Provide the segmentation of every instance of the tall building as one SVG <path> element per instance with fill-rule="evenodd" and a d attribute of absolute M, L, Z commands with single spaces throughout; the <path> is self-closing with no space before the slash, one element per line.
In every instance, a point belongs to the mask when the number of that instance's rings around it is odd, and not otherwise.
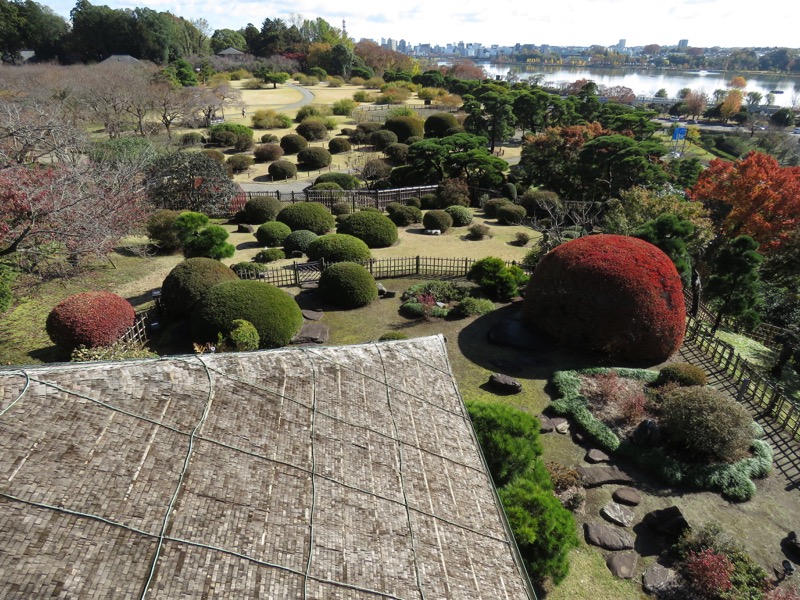
<path fill-rule="evenodd" d="M 626 47 L 626 39 L 620 39 L 616 47 L 617 52 L 618 51 L 623 51 Z"/>
<path fill-rule="evenodd" d="M 683 39 L 679 41 L 678 46 L 679 49 L 684 49 L 688 48 L 689 43 L 687 39 Z"/>

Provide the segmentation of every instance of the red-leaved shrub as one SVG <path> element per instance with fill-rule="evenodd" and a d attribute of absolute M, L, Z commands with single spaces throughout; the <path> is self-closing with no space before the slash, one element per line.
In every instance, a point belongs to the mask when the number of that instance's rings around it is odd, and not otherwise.
<path fill-rule="evenodd" d="M 71 296 L 55 306 L 48 316 L 46 323 L 46 329 L 50 338 L 57 346 L 70 351 L 82 345 L 88 348 L 111 345 L 120 339 L 127 329 L 133 325 L 135 320 L 135 311 L 129 302 L 120 296 L 107 292 L 86 292 Z"/>
<path fill-rule="evenodd" d="M 728 557 L 723 554 L 719 554 L 709 547 L 699 552 L 690 552 L 683 564 L 681 570 L 690 590 L 694 593 L 693 598 L 713 599 L 722 598 L 723 594 L 734 588 L 730 578 L 734 571 L 734 566 Z"/>
<path fill-rule="evenodd" d="M 683 337 L 685 314 L 681 280 L 671 260 L 654 245 L 639 239 L 615 235 L 585 236 L 557 247 L 542 258 L 528 284 L 523 310 L 526 323 L 548 333 L 567 346 L 608 354 L 618 359 L 637 361 L 663 362 L 680 347 Z"/>

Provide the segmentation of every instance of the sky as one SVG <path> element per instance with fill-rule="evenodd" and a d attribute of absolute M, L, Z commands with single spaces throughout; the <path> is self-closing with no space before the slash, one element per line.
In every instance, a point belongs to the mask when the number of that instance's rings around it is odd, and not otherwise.
<path fill-rule="evenodd" d="M 308 19 L 321 17 L 338 28 L 345 19 L 348 35 L 356 40 L 390 38 L 414 43 L 446 44 L 456 42 L 508 45 L 519 43 L 559 45 L 614 45 L 624 38 L 628 47 L 650 44 L 676 45 L 680 39 L 688 39 L 690 46 L 707 47 L 800 47 L 799 12 L 793 0 L 775 0 L 767 4 L 741 0 L 671 0 L 667 2 L 644 2 L 640 0 L 438 0 L 345 0 L 338 3 L 330 0 L 294 0 L 290 3 L 268 0 L 90 0 L 97 5 L 106 4 L 113 8 L 132 8 L 143 6 L 191 19 L 205 18 L 212 30 L 221 28 L 240 29 L 250 22 L 259 27 L 265 18 L 288 18 L 290 13 L 298 13 Z M 67 17 L 74 3 L 69 0 L 43 0 L 42 4 Z"/>

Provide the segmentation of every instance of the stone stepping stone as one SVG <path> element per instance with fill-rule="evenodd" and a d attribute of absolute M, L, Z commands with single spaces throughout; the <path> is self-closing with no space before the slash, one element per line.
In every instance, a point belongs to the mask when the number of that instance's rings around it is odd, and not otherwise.
<path fill-rule="evenodd" d="M 324 315 L 324 312 L 319 310 L 313 310 L 305 309 L 301 311 L 304 318 L 311 321 L 318 321 L 322 319 Z"/>
<path fill-rule="evenodd" d="M 318 282 L 314 281 L 309 281 L 311 282 L 306 282 L 300 283 L 299 288 L 302 290 L 315 290 L 319 288 Z"/>
<path fill-rule="evenodd" d="M 539 415 L 538 420 L 539 418 L 540 424 L 540 433 L 551 433 L 556 429 L 550 418 L 544 415 Z"/>
<path fill-rule="evenodd" d="M 629 506 L 637 506 L 641 501 L 641 496 L 638 490 L 628 487 L 621 487 L 613 492 L 612 497 L 615 502 Z"/>
<path fill-rule="evenodd" d="M 635 517 L 634 512 L 630 509 L 623 506 L 615 502 L 610 502 L 601 509 L 600 514 L 609 521 L 617 525 L 624 527 L 629 527 L 632 523 Z"/>
<path fill-rule="evenodd" d="M 555 431 L 562 434 L 566 434 L 569 430 L 569 425 L 568 421 L 564 418 L 560 417 L 554 417 L 550 419 L 553 424 Z"/>
<path fill-rule="evenodd" d="M 597 449 L 590 449 L 587 454 L 585 458 L 587 462 L 595 464 L 608 462 L 611 458 L 606 453 L 601 450 Z"/>
<path fill-rule="evenodd" d="M 254 233 L 255 229 L 253 225 L 241 223 L 237 225 L 237 233 L 250 233 L 250 234 Z"/>
<path fill-rule="evenodd" d="M 606 564 L 613 575 L 618 578 L 625 579 L 632 579 L 634 575 L 638 561 L 638 555 L 634 552 L 625 552 L 623 553 L 617 553 L 610 555 L 607 559 Z"/>
<path fill-rule="evenodd" d="M 491 390 L 496 393 L 509 395 L 510 394 L 516 394 L 522 392 L 522 384 L 514 378 L 504 374 L 495 373 L 490 376 L 488 384 Z"/>
<path fill-rule="evenodd" d="M 642 586 L 645 592 L 650 594 L 654 594 L 669 588 L 675 579 L 676 575 L 674 571 L 656 563 L 647 569 L 642 576 Z"/>
<path fill-rule="evenodd" d="M 583 479 L 584 487 L 596 487 L 610 483 L 628 483 L 632 482 L 632 478 L 628 475 L 624 473 L 616 466 L 604 466 L 582 467 L 576 469 Z"/>
<path fill-rule="evenodd" d="M 663 509 L 651 511 L 644 516 L 642 523 L 646 526 L 656 531 L 676 538 L 680 536 L 682 532 L 690 527 L 678 506 L 672 506 Z"/>
<path fill-rule="evenodd" d="M 634 538 L 628 533 L 616 527 L 601 523 L 585 523 L 584 526 L 586 542 L 593 545 L 609 550 L 628 550 L 634 548 Z"/>
<path fill-rule="evenodd" d="M 292 343 L 297 344 L 319 344 L 326 343 L 329 338 L 329 329 L 327 325 L 319 322 L 309 321 L 311 322 L 304 322 L 300 332 L 293 338 Z"/>

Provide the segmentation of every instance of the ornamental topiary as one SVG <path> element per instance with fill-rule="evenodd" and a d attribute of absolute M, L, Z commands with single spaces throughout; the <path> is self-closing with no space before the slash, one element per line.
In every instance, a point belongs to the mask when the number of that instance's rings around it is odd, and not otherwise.
<path fill-rule="evenodd" d="M 242 319 L 237 319 L 232 322 L 233 327 L 228 333 L 224 340 L 223 345 L 225 349 L 232 351 L 250 351 L 258 349 L 260 340 L 257 329 L 249 321 Z"/>
<path fill-rule="evenodd" d="M 451 216 L 454 227 L 461 227 L 471 225 L 473 218 L 472 212 L 467 207 L 458 205 L 453 205 L 446 208 L 445 212 Z"/>
<path fill-rule="evenodd" d="M 287 258 L 286 257 L 284 251 L 279 248 L 269 248 L 258 252 L 255 256 L 253 260 L 257 263 L 268 263 Z"/>
<path fill-rule="evenodd" d="M 391 213 L 389 217 L 396 226 L 401 227 L 410 225 L 414 223 L 421 223 L 423 216 L 422 212 L 419 208 L 412 206 L 403 206 Z"/>
<path fill-rule="evenodd" d="M 703 369 L 694 365 L 686 363 L 675 363 L 663 367 L 653 385 L 657 387 L 670 383 L 674 383 L 681 387 L 698 386 L 703 386 L 707 385 L 707 376 Z"/>
<path fill-rule="evenodd" d="M 272 179 L 277 181 L 289 179 L 296 176 L 297 172 L 297 167 L 292 163 L 286 160 L 277 160 L 269 165 L 268 172 Z"/>
<path fill-rule="evenodd" d="M 308 230 L 320 235 L 325 234 L 333 228 L 335 223 L 334 217 L 324 205 L 316 202 L 300 202 L 287 206 L 281 210 L 275 219 L 288 225 L 292 231 L 301 230 Z"/>
<path fill-rule="evenodd" d="M 328 131 L 324 123 L 321 119 L 312 117 L 306 119 L 296 127 L 297 133 L 307 140 L 310 141 L 315 141 L 327 139 Z"/>
<path fill-rule="evenodd" d="M 651 244 L 635 238 L 613 235 L 594 235 L 580 238 L 558 246 L 542 258 L 529 282 L 523 306 L 523 317 L 527 324 L 550 334 L 568 346 L 607 354 L 619 359 L 636 361 L 663 362 L 681 346 L 685 322 L 685 311 L 681 280 L 672 262 L 663 252 Z"/>
<path fill-rule="evenodd" d="M 448 213 L 443 210 L 429 210 L 423 217 L 423 224 L 426 229 L 431 230 L 439 230 L 443 233 L 450 229 L 453 223 L 453 219 Z"/>
<path fill-rule="evenodd" d="M 361 211 L 351 215 L 337 225 L 337 233 L 351 235 L 364 241 L 369 248 L 380 248 L 392 246 L 398 239 L 397 227 L 390 218 L 380 212 Z"/>
<path fill-rule="evenodd" d="M 315 185 L 323 183 L 337 183 L 341 188 L 346 190 L 351 189 L 357 189 L 360 185 L 360 181 L 354 176 L 347 173 L 336 172 L 321 174 L 314 182 Z"/>
<path fill-rule="evenodd" d="M 240 280 L 221 283 L 215 286 L 204 295 L 193 311 L 191 327 L 193 336 L 197 343 L 217 342 L 219 334 L 226 336 L 235 328 L 234 321 L 240 318 L 250 322 L 259 334 L 259 348 L 275 348 L 287 345 L 300 330 L 303 320 L 301 310 L 293 298 L 281 289 L 261 281 Z"/>
<path fill-rule="evenodd" d="M 483 206 L 485 216 L 491 218 L 496 218 L 498 209 L 502 206 L 508 206 L 513 204 L 506 198 L 495 198 L 486 201 Z"/>
<path fill-rule="evenodd" d="M 287 155 L 296 154 L 301 150 L 307 147 L 308 143 L 306 139 L 300 135 L 296 134 L 287 134 L 281 138 L 280 143 L 281 147 Z"/>
<path fill-rule="evenodd" d="M 526 217 L 526 211 L 524 207 L 512 204 L 499 206 L 497 209 L 497 219 L 500 224 L 509 225 L 520 225 Z"/>
<path fill-rule="evenodd" d="M 326 149 L 319 147 L 310 147 L 304 149 L 299 152 L 297 157 L 298 163 L 307 169 L 320 169 L 331 164 L 332 158 L 331 154 Z"/>
<path fill-rule="evenodd" d="M 502 302 L 510 301 L 519 294 L 519 289 L 527 283 L 527 277 L 523 271 L 515 265 L 507 266 L 504 260 L 496 257 L 487 257 L 477 261 L 470 269 L 467 275 L 467 279 L 476 283 L 490 296 Z"/>
<path fill-rule="evenodd" d="M 383 126 L 384 129 L 392 132 L 397 136 L 397 140 L 401 143 L 405 143 L 409 137 L 421 137 L 424 133 L 423 121 L 418 116 L 395 116 L 388 118 Z"/>
<path fill-rule="evenodd" d="M 257 146 L 254 151 L 254 155 L 256 162 L 271 162 L 280 159 L 284 154 L 284 150 L 280 145 L 273 143 L 268 143 Z"/>
<path fill-rule="evenodd" d="M 282 204 L 277 198 L 269 197 L 257 197 L 247 201 L 244 207 L 246 222 L 250 224 L 260 224 L 269 221 L 273 221 L 282 208 Z"/>
<path fill-rule="evenodd" d="M 391 163 L 393 165 L 403 165 L 406 163 L 408 154 L 408 145 L 401 143 L 395 143 L 387 146 L 384 150 L 384 154 Z"/>
<path fill-rule="evenodd" d="M 320 236 L 309 244 L 306 253 L 309 259 L 313 261 L 323 259 L 328 262 L 340 262 L 344 261 L 355 262 L 361 262 L 369 260 L 371 256 L 368 246 L 361 240 L 355 237 L 344 234 L 337 233 Z"/>
<path fill-rule="evenodd" d="M 218 261 L 208 258 L 198 257 L 188 259 L 175 266 L 163 281 L 161 291 L 161 309 L 168 317 L 179 318 L 188 315 L 202 296 L 212 287 L 219 283 L 238 279 L 236 273 Z"/>
<path fill-rule="evenodd" d="M 111 345 L 118 341 L 126 331 L 134 324 L 136 317 L 135 310 L 128 301 L 118 295 L 107 292 L 83 292 L 69 297 L 54 307 L 46 319 L 46 330 L 52 342 L 61 348 L 70 352 L 81 345 L 90 348 Z"/>
<path fill-rule="evenodd" d="M 255 162 L 253 157 L 246 154 L 238 154 L 231 156 L 227 159 L 226 163 L 233 173 L 241 173 L 248 170 Z"/>
<path fill-rule="evenodd" d="M 319 292 L 325 300 L 343 308 L 357 308 L 365 306 L 377 299 L 378 295 L 377 285 L 373 277 L 367 269 L 361 265 L 351 262 L 339 262 L 330 266 L 322 272 L 319 282 Z"/>
<path fill-rule="evenodd" d="M 352 147 L 351 143 L 346 139 L 341 137 L 337 137 L 332 139 L 328 142 L 328 149 L 331 154 L 337 154 L 351 151 Z"/>
<path fill-rule="evenodd" d="M 331 208 L 331 213 L 335 216 L 343 215 L 347 215 L 351 213 L 352 209 L 350 203 L 346 202 L 336 202 Z M 327 185 L 325 184 L 319 184 L 322 185 Z"/>
<path fill-rule="evenodd" d="M 271 221 L 261 225 L 255 232 L 255 236 L 260 245 L 268 247 L 282 247 L 285 240 L 291 232 L 289 226 L 282 222 L 276 221 Z"/>
<path fill-rule="evenodd" d="M 386 130 L 378 130 L 368 135 L 368 142 L 375 147 L 376 150 L 383 150 L 391 144 L 399 142 L 398 141 L 397 135 L 390 131 Z"/>
<path fill-rule="evenodd" d="M 181 248 L 181 242 L 174 228 L 174 224 L 180 214 L 178 211 L 164 209 L 156 212 L 149 217 L 146 224 L 146 230 L 151 243 L 157 248 L 159 252 L 167 253 L 171 253 L 175 252 Z"/>
<path fill-rule="evenodd" d="M 309 245 L 319 236 L 315 233 L 307 230 L 297 230 L 290 233 L 284 241 L 284 253 L 289 254 L 298 251 L 305 254 Z"/>
<path fill-rule="evenodd" d="M 431 115 L 424 121 L 424 132 L 426 138 L 442 138 L 449 135 L 449 129 L 457 128 L 459 124 L 455 116 L 449 113 L 440 112 Z"/>

